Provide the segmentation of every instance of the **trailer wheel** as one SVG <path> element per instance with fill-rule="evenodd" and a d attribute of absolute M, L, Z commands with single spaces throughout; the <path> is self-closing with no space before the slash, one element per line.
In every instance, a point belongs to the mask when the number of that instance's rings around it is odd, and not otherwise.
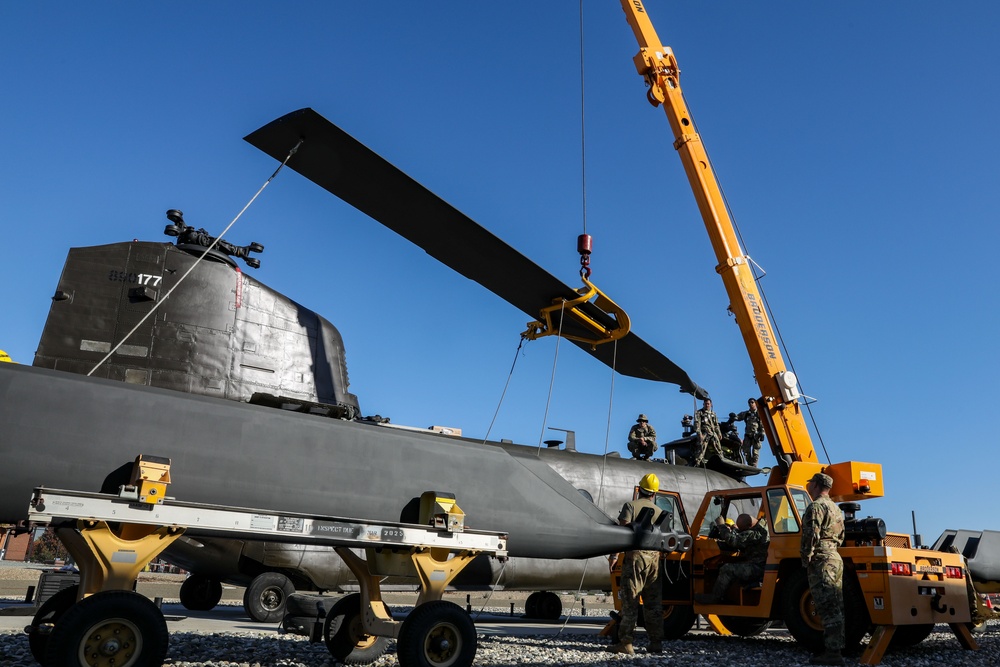
<path fill-rule="evenodd" d="M 247 588 L 244 598 L 244 607 L 248 616 L 258 622 L 264 623 L 277 622 L 283 617 L 287 598 L 295 592 L 295 588 L 291 581 L 285 575 L 274 572 L 266 572 L 256 577 Z"/>
<path fill-rule="evenodd" d="M 187 609 L 195 611 L 207 611 L 212 609 L 220 602 L 222 595 L 222 584 L 217 580 L 204 575 L 193 574 L 182 582 L 179 593 L 179 598 L 182 605 Z"/>
<path fill-rule="evenodd" d="M 692 607 L 688 605 L 670 605 L 663 607 L 663 626 L 664 638 L 668 640 L 675 640 L 680 638 L 687 634 L 693 626 L 696 618 Z"/>
<path fill-rule="evenodd" d="M 768 619 L 764 619 L 749 617 L 719 616 L 720 620 L 729 631 L 738 636 L 747 637 L 757 636 L 766 630 L 771 626 L 772 621 Z"/>
<path fill-rule="evenodd" d="M 32 655 L 39 664 L 44 664 L 45 655 L 50 633 L 42 633 L 38 631 L 39 626 L 44 623 L 56 624 L 62 616 L 76 601 L 80 586 L 74 585 L 61 590 L 50 597 L 42 604 L 34 616 L 31 623 L 27 628 L 29 649 Z"/>
<path fill-rule="evenodd" d="M 814 653 L 824 650 L 824 627 L 821 619 L 816 611 L 810 590 L 806 570 L 800 569 L 791 574 L 785 584 L 782 605 L 782 617 L 789 631 L 798 642 Z M 845 650 L 851 651 L 858 646 L 871 625 L 868 609 L 859 586 L 851 574 L 845 573 L 843 583 L 844 615 L 845 619 Z"/>
<path fill-rule="evenodd" d="M 89 665 L 95 667 L 161 667 L 167 652 L 169 637 L 166 622 L 160 611 L 148 598 L 130 591 L 113 590 L 96 593 L 70 607 L 58 621 L 49 639 L 43 665 Z"/>
<path fill-rule="evenodd" d="M 324 641 L 332 657 L 346 664 L 368 664 L 373 662 L 384 654 L 388 646 L 388 638 L 375 636 L 366 634 L 362 623 L 360 594 L 354 593 L 341 598 L 329 610 L 324 626 Z"/>
<path fill-rule="evenodd" d="M 397 641 L 397 656 L 400 667 L 471 667 L 477 650 L 477 638 L 475 626 L 467 613 L 460 607 L 451 602 L 438 600 L 416 606 L 402 623 Z"/>

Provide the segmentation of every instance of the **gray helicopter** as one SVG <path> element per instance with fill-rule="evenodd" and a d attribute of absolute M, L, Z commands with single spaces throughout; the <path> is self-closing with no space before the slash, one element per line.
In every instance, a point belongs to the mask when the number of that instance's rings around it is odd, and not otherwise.
<path fill-rule="evenodd" d="M 580 453 L 572 447 L 547 449 L 464 438 L 363 417 L 357 397 L 350 393 L 342 337 L 331 322 L 236 269 L 238 258 L 254 269 L 263 245 L 234 246 L 186 224 L 180 211 L 171 210 L 165 230 L 177 243 L 131 242 L 70 250 L 32 367 L 0 363 L 0 522 L 22 520 L 32 488 L 39 485 L 113 492 L 124 484 L 134 455 L 144 451 L 172 459 L 174 480 L 170 493 L 186 500 L 414 523 L 417 500 L 426 489 L 452 490 L 479 527 L 509 532 L 511 560 L 504 567 L 486 558 L 466 569 L 454 585 L 528 590 L 599 589 L 610 585 L 604 554 L 628 548 L 633 537 L 610 517 L 631 495 L 636 480 L 651 469 L 692 507 L 711 489 L 730 487 L 760 470 L 731 461 L 713 460 L 708 470 Z M 280 160 L 300 139 L 306 138 L 288 165 L 534 317 L 554 299 L 576 297 L 569 288 L 308 108 L 280 118 L 246 139 Z M 275 620 L 293 589 L 334 589 L 349 585 L 349 571 L 325 548 L 213 538 L 182 538 L 163 555 L 192 572 L 181 598 L 191 608 L 209 608 L 217 602 L 223 582 L 247 586 L 246 612 L 259 620 Z M 631 332 L 619 340 L 615 370 L 626 375 L 675 384 L 698 398 L 708 395 L 676 365 Z M 514 268 L 519 280 L 494 280 L 476 251 Z M 143 322 L 117 349 L 114 345 L 169 293 L 170 308 Z M 611 366 L 610 348 L 573 340 L 582 349 Z M 392 494 L 366 495 L 376 476 L 392 479 Z M 550 596 L 535 598 L 540 616 L 559 616 Z M 590 317 L 614 325 L 601 309 L 583 304 Z M 446 238 L 467 248 L 459 253 L 439 244 Z"/>

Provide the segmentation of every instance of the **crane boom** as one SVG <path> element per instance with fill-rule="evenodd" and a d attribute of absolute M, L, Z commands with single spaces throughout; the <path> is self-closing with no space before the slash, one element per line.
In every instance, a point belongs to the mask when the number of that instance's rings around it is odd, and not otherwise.
<path fill-rule="evenodd" d="M 706 150 L 686 105 L 679 81 L 680 70 L 671 48 L 661 43 L 640 0 L 621 0 L 621 4 L 640 47 L 634 61 L 637 71 L 648 82 L 647 98 L 652 105 L 663 107 L 673 132 L 674 146 L 680 157 L 718 261 L 716 270 L 722 278 L 730 301 L 729 309 L 734 315 L 750 357 L 757 383 L 762 394 L 758 402 L 769 443 L 779 465 L 772 470 L 770 483 L 803 484 L 813 473 L 822 470 L 833 477 L 835 482 L 831 495 L 841 501 L 883 496 L 881 465 L 853 462 L 823 466 L 819 461 L 806 424 L 797 379 L 785 364 L 747 255 L 743 251 Z"/>

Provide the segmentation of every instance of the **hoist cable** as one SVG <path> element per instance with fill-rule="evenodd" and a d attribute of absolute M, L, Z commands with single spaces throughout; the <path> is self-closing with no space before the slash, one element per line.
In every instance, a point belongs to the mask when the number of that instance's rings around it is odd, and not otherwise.
<path fill-rule="evenodd" d="M 581 141 L 581 184 L 582 208 L 583 234 L 587 235 L 587 194 L 585 124 L 585 79 L 584 56 L 584 31 L 583 0 L 581 0 L 579 14 L 580 66 L 580 77 Z"/>
<path fill-rule="evenodd" d="M 525 340 L 523 336 L 522 336 L 517 347 L 512 364 L 499 401 L 496 409 L 488 429 L 483 440 L 484 445 L 488 440 L 490 434 L 497 418 L 502 405 L 513 374 L 516 363 L 519 357 L 519 354 Z"/>
<path fill-rule="evenodd" d="M 560 343 L 562 336 L 563 317 L 566 300 L 564 299 L 561 304 L 560 313 L 559 324 L 556 341 L 553 363 L 547 400 L 543 417 L 542 426 L 538 444 L 538 452 L 541 448 L 547 423 L 547 417 L 550 407 L 554 384 L 556 373 Z"/>
<path fill-rule="evenodd" d="M 177 281 L 117 344 L 88 372 L 87 376 L 91 375 L 117 351 L 145 321 L 149 319 L 180 285 L 214 247 L 221 241 L 223 237 L 277 175 L 299 148 L 304 141 L 300 139 L 273 173 L 233 219 Z"/>

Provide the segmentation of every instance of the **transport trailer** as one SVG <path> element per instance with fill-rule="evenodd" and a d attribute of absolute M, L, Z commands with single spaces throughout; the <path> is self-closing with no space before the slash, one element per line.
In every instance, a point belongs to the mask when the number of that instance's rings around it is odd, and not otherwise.
<path fill-rule="evenodd" d="M 420 524 L 396 523 L 186 502 L 165 496 L 170 477 L 168 458 L 137 457 L 130 484 L 122 485 L 116 494 L 36 487 L 28 511 L 31 524 L 49 524 L 79 565 L 82 583 L 58 593 L 41 606 L 26 630 L 32 655 L 45 667 L 98 664 L 124 666 L 161 665 L 168 649 L 166 620 L 152 601 L 132 590 L 139 572 L 179 536 L 220 537 L 330 546 L 348 563 L 360 584 L 361 592 L 345 598 L 327 614 L 328 645 L 335 660 L 357 664 L 373 661 L 385 652 L 389 638 L 396 638 L 400 666 L 441 665 L 469 667 L 478 648 L 474 623 L 459 605 L 440 599 L 450 581 L 477 556 L 507 557 L 507 534 L 465 528 L 464 515 L 452 494 L 429 490 L 420 497 Z M 382 601 L 379 581 L 386 576 L 410 576 L 419 581 L 420 592 L 414 611 L 403 621 L 394 621 Z M 351 549 L 365 549 L 365 559 Z"/>

